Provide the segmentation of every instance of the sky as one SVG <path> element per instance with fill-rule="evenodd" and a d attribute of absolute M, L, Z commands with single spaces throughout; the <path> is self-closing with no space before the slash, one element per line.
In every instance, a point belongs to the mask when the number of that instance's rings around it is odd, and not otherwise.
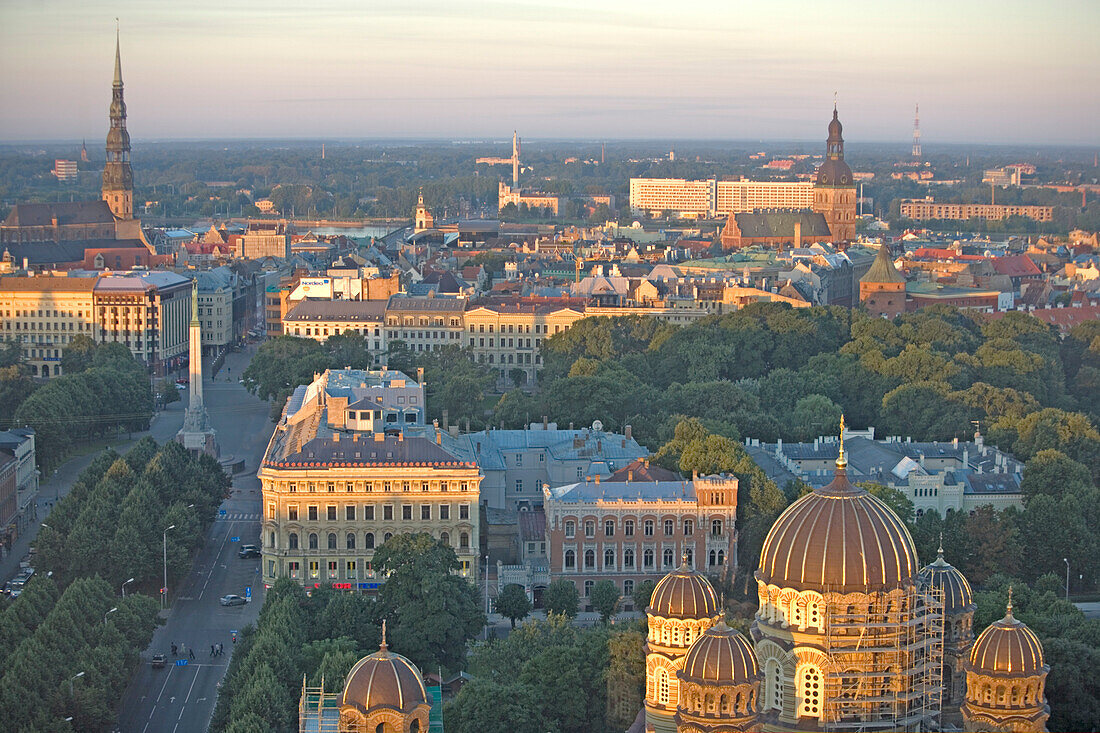
<path fill-rule="evenodd" d="M 823 138 L 835 96 L 848 141 L 905 142 L 912 138 L 914 107 L 919 102 L 923 142 L 1100 146 L 1100 58 L 1094 39 L 1100 24 L 1100 0 L 809 0 L 529 0 L 470 2 L 463 0 L 117 0 L 0 0 L 0 141 L 104 139 L 118 17 L 129 129 L 134 140 L 217 138 L 383 138 L 504 139 L 516 128 L 524 138 L 620 139 L 812 140 Z"/>

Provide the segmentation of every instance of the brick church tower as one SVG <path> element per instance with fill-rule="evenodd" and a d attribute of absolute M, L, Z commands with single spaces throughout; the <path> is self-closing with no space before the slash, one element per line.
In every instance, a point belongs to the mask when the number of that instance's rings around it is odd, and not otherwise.
<path fill-rule="evenodd" d="M 123 95 L 119 42 L 116 34 L 116 55 L 110 111 L 110 128 L 106 142 L 106 152 L 107 158 L 103 173 L 102 186 L 102 199 L 106 201 L 111 210 L 118 219 L 130 221 L 133 217 L 133 176 L 130 161 L 130 138 L 126 129 L 126 107 Z"/>
<path fill-rule="evenodd" d="M 834 106 L 834 113 L 828 129 L 827 152 L 826 159 L 818 170 L 815 182 L 813 210 L 823 214 L 831 232 L 832 242 L 837 243 L 850 241 L 855 238 L 855 228 L 857 205 L 857 195 L 851 170 L 844 159 L 842 128 L 837 111 Z"/>
<path fill-rule="evenodd" d="M 859 290 L 860 303 L 864 305 L 871 314 L 892 319 L 905 312 L 906 300 L 905 278 L 895 267 L 891 258 L 888 245 L 883 243 L 873 263 L 865 275 L 860 279 Z"/>

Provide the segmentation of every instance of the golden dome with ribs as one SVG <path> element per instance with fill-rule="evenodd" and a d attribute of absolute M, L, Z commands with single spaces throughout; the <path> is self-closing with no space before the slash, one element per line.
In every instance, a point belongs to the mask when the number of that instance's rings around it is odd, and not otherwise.
<path fill-rule="evenodd" d="M 645 610 L 648 614 L 664 618 L 698 619 L 711 618 L 719 614 L 719 604 L 717 596 L 711 584 L 705 577 L 689 569 L 685 563 L 668 574 L 657 583 L 651 596 L 649 607 Z"/>
<path fill-rule="evenodd" d="M 970 657 L 971 669 L 976 672 L 1006 676 L 1029 676 L 1042 673 L 1044 669 L 1044 663 L 1042 646 L 1037 637 L 1026 625 L 1014 618 L 1010 600 L 1005 617 L 986 628 L 978 637 L 971 650 Z"/>
<path fill-rule="evenodd" d="M 956 568 L 944 560 L 942 547 L 939 547 L 937 560 L 922 568 L 918 574 L 918 581 L 923 587 L 942 590 L 944 597 L 944 611 L 949 614 L 967 611 L 973 611 L 975 607 L 972 589 L 964 575 Z"/>
<path fill-rule="evenodd" d="M 383 630 L 383 638 L 379 651 L 361 659 L 354 665 L 348 674 L 339 704 L 352 706 L 364 713 L 382 707 L 391 708 L 405 713 L 419 705 L 428 703 L 428 695 L 421 676 L 414 664 L 405 657 L 388 651 Z"/>
<path fill-rule="evenodd" d="M 731 685 L 754 681 L 759 675 L 758 659 L 750 642 L 736 630 L 719 621 L 716 625 L 708 629 L 693 642 L 686 655 L 681 678 L 704 684 Z"/>
<path fill-rule="evenodd" d="M 901 519 L 882 501 L 865 490 L 854 486 L 848 480 L 841 455 L 833 482 L 803 497 L 786 509 L 773 526 L 763 544 L 757 577 L 764 582 L 782 588 L 843 593 L 880 591 L 911 585 L 919 566 L 913 540 Z"/>

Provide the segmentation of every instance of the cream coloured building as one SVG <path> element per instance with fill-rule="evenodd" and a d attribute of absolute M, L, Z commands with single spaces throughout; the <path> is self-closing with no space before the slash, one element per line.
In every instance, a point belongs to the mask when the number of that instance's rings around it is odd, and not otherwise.
<path fill-rule="evenodd" d="M 757 209 L 776 208 L 806 209 L 812 207 L 814 202 L 814 185 L 810 182 L 786 182 L 742 180 L 734 181 L 643 178 L 630 178 L 630 207 L 637 214 L 659 215 L 667 210 L 687 218 L 697 218 L 727 216 L 731 213 L 751 212 Z"/>
<path fill-rule="evenodd" d="M 413 351 L 432 351 L 449 345 L 462 346 L 464 312 L 468 302 L 465 298 L 440 297 L 420 297 L 396 295 L 389 299 L 385 312 L 385 335 L 387 342 L 402 341 Z"/>
<path fill-rule="evenodd" d="M 435 438 L 406 437 L 402 426 L 384 430 L 386 395 L 379 394 L 380 401 L 346 390 L 328 390 L 318 381 L 291 397 L 269 443 L 258 474 L 262 482 L 263 518 L 261 533 L 263 582 L 268 585 L 285 576 L 314 587 L 324 584 L 339 589 L 371 591 L 384 581 L 371 567 L 375 550 L 394 534 L 426 532 L 452 546 L 462 566 L 461 572 L 472 581 L 477 577 L 480 527 L 478 507 L 482 477 L 476 463 L 456 457 L 442 447 L 442 434 L 436 431 Z M 413 383 L 413 392 L 395 397 L 415 395 L 419 386 Z"/>
<path fill-rule="evenodd" d="M 476 360 L 498 371 L 500 377 L 507 377 L 510 370 L 517 368 L 524 370 L 529 381 L 533 381 L 537 372 L 542 366 L 540 351 L 543 339 L 566 330 L 586 315 L 583 310 L 547 305 L 513 305 L 493 304 L 472 307 L 464 313 L 466 332 L 464 346 L 473 350 Z"/>
<path fill-rule="evenodd" d="M 94 339 L 93 292 L 97 278 L 57 277 L 50 276 L 32 277 L 0 277 L 0 340 L 15 340 L 21 344 L 23 360 L 30 365 L 33 376 L 50 377 L 61 374 L 60 360 L 63 350 L 77 335 L 84 335 Z"/>

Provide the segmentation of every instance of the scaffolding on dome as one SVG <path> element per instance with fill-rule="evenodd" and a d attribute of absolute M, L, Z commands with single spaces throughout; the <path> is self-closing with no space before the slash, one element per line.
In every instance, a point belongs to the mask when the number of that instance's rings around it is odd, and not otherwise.
<path fill-rule="evenodd" d="M 339 693 L 325 693 L 323 686 L 307 687 L 303 676 L 302 692 L 299 705 L 299 733 L 340 733 Z"/>
<path fill-rule="evenodd" d="M 831 660 L 833 672 L 825 675 L 822 726 L 825 731 L 939 731 L 942 700 L 944 605 L 942 589 L 899 590 L 873 594 L 871 603 L 862 605 L 849 604 L 850 596 L 826 592 L 825 597 L 825 652 Z"/>

